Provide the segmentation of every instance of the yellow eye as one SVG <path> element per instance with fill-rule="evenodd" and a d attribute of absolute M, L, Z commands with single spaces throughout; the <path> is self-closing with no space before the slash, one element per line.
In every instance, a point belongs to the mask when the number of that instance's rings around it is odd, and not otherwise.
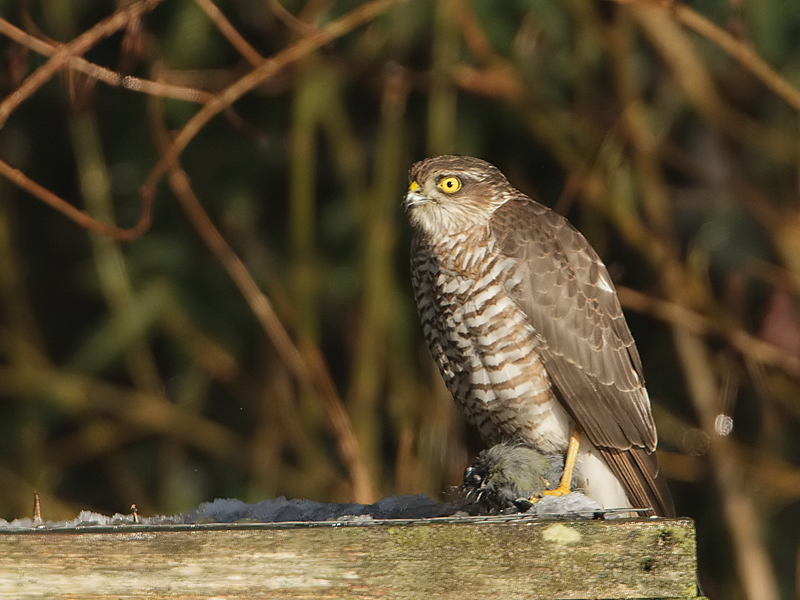
<path fill-rule="evenodd" d="M 454 193 L 461 189 L 462 185 L 461 181 L 456 177 L 450 177 L 443 178 L 438 184 L 438 187 L 443 191 L 450 194 Z"/>

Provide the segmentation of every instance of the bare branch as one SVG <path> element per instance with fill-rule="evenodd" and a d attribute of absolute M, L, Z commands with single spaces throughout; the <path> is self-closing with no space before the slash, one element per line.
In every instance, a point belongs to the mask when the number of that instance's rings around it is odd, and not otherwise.
<path fill-rule="evenodd" d="M 214 3 L 210 0 L 195 0 L 198 5 L 215 24 L 221 33 L 225 36 L 244 58 L 254 66 L 257 66 L 263 62 L 263 58 L 239 33 Z"/>
<path fill-rule="evenodd" d="M 130 21 L 138 18 L 143 14 L 155 8 L 162 0 L 142 0 L 142 1 L 127 5 L 82 34 L 70 43 L 63 46 L 43 65 L 27 78 L 16 91 L 12 92 L 7 98 L 0 103 L 0 128 L 2 128 L 11 113 L 23 102 L 67 64 L 72 56 L 80 56 L 103 39 L 126 27 Z"/>
<path fill-rule="evenodd" d="M 112 70 L 90 62 L 78 56 L 69 56 L 66 67 L 83 72 L 87 75 L 114 87 L 120 87 L 133 91 L 195 103 L 203 103 L 213 98 L 213 94 L 197 89 L 163 83 L 131 76 L 123 76 Z M 16 27 L 0 17 L 0 32 L 29 49 L 46 56 L 53 56 L 58 52 L 59 47 L 29 34 Z"/>
<path fill-rule="evenodd" d="M 685 26 L 711 41 L 721 48 L 759 79 L 778 96 L 800 113 L 800 92 L 756 54 L 753 49 L 685 4 L 678 2 L 659 0 L 647 0 L 643 3 L 639 0 L 615 0 L 621 4 L 648 4 L 652 6 L 663 6 L 661 18 L 673 17 Z"/>
<path fill-rule="evenodd" d="M 11 167 L 6 163 L 0 160 L 0 173 L 17 186 L 25 190 L 63 214 L 68 218 L 82 227 L 113 238 L 124 241 L 135 240 L 147 230 L 150 225 L 152 200 L 146 196 L 142 198 L 142 210 L 139 220 L 135 226 L 127 229 L 110 226 L 94 219 L 86 212 L 76 208 L 55 194 L 29 178 L 20 171 Z"/>
<path fill-rule="evenodd" d="M 309 350 L 306 358 L 297 348 L 275 312 L 271 302 L 260 289 L 242 261 L 235 253 L 208 216 L 194 192 L 187 174 L 176 163 L 171 166 L 168 179 L 172 190 L 194 228 L 237 286 L 286 366 L 303 386 L 310 382 L 322 402 L 323 408 L 336 438 L 342 458 L 348 468 L 356 501 L 366 503 L 375 501 L 377 494 L 371 480 L 349 417 L 321 354 L 315 349 Z M 151 110 L 151 119 L 162 149 L 167 147 L 169 140 L 162 116 Z"/>
<path fill-rule="evenodd" d="M 335 39 L 370 21 L 387 10 L 392 6 L 406 0 L 373 0 L 358 7 L 317 32 L 310 34 L 264 62 L 258 67 L 221 92 L 216 98 L 208 103 L 183 127 L 151 171 L 142 188 L 142 195 L 155 196 L 157 183 L 189 143 L 212 118 L 242 96 L 274 75 L 287 65 L 298 60 Z"/>

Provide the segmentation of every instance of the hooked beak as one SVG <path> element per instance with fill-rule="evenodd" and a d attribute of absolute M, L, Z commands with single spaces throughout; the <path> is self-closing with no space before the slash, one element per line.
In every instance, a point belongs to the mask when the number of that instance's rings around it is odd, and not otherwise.
<path fill-rule="evenodd" d="M 409 187 L 403 202 L 403 208 L 407 211 L 431 200 L 421 193 L 421 188 L 417 181 L 412 181 Z"/>

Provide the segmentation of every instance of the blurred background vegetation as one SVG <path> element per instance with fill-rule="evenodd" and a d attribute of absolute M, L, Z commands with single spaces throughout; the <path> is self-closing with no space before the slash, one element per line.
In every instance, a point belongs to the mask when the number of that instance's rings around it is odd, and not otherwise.
<path fill-rule="evenodd" d="M 347 0 L 0 0 L 0 518 L 30 517 L 33 489 L 42 494 L 44 519 L 72 518 L 79 511 L 175 513 L 220 496 L 252 501 L 278 496 L 369 502 L 383 495 L 424 492 L 441 499 L 481 446 L 458 416 L 421 339 L 407 272 L 409 231 L 400 207 L 410 164 L 442 152 L 479 156 L 499 166 L 515 186 L 567 215 L 595 246 L 612 273 L 641 352 L 660 436 L 659 454 L 681 514 L 697 520 L 701 582 L 711 598 L 767 600 L 794 596 L 800 528 L 800 136 L 800 3 L 775 0 L 698 0 L 690 6 L 653 1 Z"/>

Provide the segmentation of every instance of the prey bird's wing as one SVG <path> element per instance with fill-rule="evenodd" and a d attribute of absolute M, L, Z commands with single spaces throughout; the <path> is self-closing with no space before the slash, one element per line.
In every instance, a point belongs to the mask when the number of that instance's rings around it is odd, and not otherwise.
<path fill-rule="evenodd" d="M 508 292 L 524 311 L 541 339 L 540 351 L 547 371 L 556 389 L 556 394 L 623 484 L 630 499 L 637 506 L 651 506 L 658 514 L 667 515 L 674 511 L 663 476 L 659 476 L 657 461 L 654 452 L 657 440 L 639 355 L 606 268 L 584 237 L 561 216 L 520 193 L 496 210 L 490 222 L 490 227 L 502 253 L 519 261 L 515 276 L 507 281 Z"/>

